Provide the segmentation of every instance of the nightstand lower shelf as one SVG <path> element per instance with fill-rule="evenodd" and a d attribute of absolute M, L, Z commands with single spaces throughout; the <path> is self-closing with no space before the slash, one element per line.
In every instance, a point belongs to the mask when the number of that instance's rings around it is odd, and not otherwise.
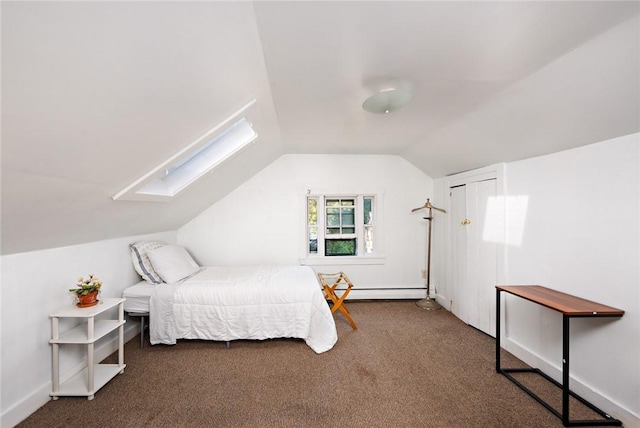
<path fill-rule="evenodd" d="M 61 396 L 87 396 L 89 400 L 93 399 L 96 392 L 113 378 L 117 375 L 123 373 L 127 364 L 120 365 L 116 364 L 95 364 L 93 372 L 93 386 L 92 390 L 88 390 L 88 368 L 84 369 L 61 384 L 59 391 L 52 391 L 50 395 L 52 396 L 54 400 Z"/>

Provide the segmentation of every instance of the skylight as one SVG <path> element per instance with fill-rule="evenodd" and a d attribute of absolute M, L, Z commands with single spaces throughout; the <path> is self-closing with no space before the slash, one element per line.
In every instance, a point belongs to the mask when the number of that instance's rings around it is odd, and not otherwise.
<path fill-rule="evenodd" d="M 162 201 L 170 199 L 191 184 L 249 144 L 256 140 L 258 136 L 246 118 L 234 119 L 256 101 L 252 100 L 251 102 L 183 150 L 114 196 L 113 199 Z"/>
<path fill-rule="evenodd" d="M 162 176 L 139 188 L 135 193 L 168 196 L 173 196 L 228 158 L 242 148 L 256 139 L 257 135 L 244 117 L 221 135 L 208 143 L 200 149 L 187 156 L 165 171 Z"/>

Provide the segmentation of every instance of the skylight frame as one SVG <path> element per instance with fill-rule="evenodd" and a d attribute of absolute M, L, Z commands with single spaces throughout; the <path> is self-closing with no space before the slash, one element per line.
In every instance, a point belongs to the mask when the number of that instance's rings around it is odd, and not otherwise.
<path fill-rule="evenodd" d="M 251 124 L 246 117 L 241 117 L 246 110 L 257 102 L 253 99 L 196 140 L 113 196 L 112 200 L 157 201 L 169 201 L 192 184 L 256 140 L 259 136 L 252 128 Z M 237 134 L 243 132 L 249 136 L 239 144 L 234 146 L 222 140 L 222 148 L 217 158 L 211 157 L 207 165 L 203 166 L 201 156 L 208 151 L 216 152 L 216 143 L 230 134 Z M 184 176 L 182 181 L 178 181 L 180 173 Z M 201 163 L 198 169 L 196 163 Z M 197 173 L 192 171 L 197 168 Z M 186 171 L 191 168 L 191 172 Z M 251 134 L 246 133 L 250 130 Z"/>

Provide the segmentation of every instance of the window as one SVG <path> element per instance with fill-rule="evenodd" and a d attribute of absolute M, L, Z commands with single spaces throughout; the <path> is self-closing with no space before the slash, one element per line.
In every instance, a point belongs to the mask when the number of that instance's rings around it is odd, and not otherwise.
<path fill-rule="evenodd" d="M 376 226 L 374 222 L 375 196 L 366 195 L 346 196 L 309 196 L 307 198 L 307 256 L 322 256 L 329 257 L 352 256 L 371 256 L 375 249 L 374 233 Z"/>
<path fill-rule="evenodd" d="M 350 198 L 348 199 L 329 199 L 325 200 L 325 222 L 326 226 L 325 235 L 325 256 L 340 256 L 349 255 L 353 256 L 357 254 L 356 242 L 357 244 L 355 222 L 355 199 Z"/>
<path fill-rule="evenodd" d="M 162 176 L 139 188 L 135 193 L 165 196 L 173 196 L 242 148 L 256 139 L 257 135 L 246 119 L 242 118 L 224 131 L 219 137 L 215 138 L 171 167 L 165 170 Z"/>
<path fill-rule="evenodd" d="M 210 130 L 201 137 L 114 196 L 113 199 L 167 201 L 211 170 L 257 139 L 258 136 L 246 118 L 242 117 L 238 118 L 244 111 L 255 103 L 255 98 L 225 120 Z"/>

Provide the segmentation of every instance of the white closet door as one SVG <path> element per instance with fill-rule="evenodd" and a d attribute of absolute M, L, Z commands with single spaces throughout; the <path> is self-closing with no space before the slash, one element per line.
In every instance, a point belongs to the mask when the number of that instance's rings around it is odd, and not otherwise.
<path fill-rule="evenodd" d="M 488 229 L 493 223 L 490 216 L 496 214 L 488 212 L 489 200 L 496 197 L 496 179 L 467 184 L 466 198 L 467 206 L 467 214 L 469 221 L 467 225 L 467 279 L 469 291 L 469 324 L 490 335 L 495 336 L 495 287 L 497 279 L 497 244 L 489 240 L 491 233 Z"/>
<path fill-rule="evenodd" d="M 451 204 L 451 276 L 453 289 L 451 307 L 452 313 L 465 322 L 495 337 L 495 287 L 497 279 L 497 244 L 489 239 L 490 234 L 487 229 L 491 223 L 487 210 L 490 199 L 496 197 L 496 179 L 484 180 L 450 188 Z"/>
<path fill-rule="evenodd" d="M 452 289 L 450 307 L 452 313 L 465 322 L 469 323 L 469 313 L 467 293 L 467 257 L 466 252 L 467 232 L 464 223 L 466 216 L 466 185 L 450 188 L 450 228 L 451 244 L 450 277 L 451 279 L 450 284 Z"/>

